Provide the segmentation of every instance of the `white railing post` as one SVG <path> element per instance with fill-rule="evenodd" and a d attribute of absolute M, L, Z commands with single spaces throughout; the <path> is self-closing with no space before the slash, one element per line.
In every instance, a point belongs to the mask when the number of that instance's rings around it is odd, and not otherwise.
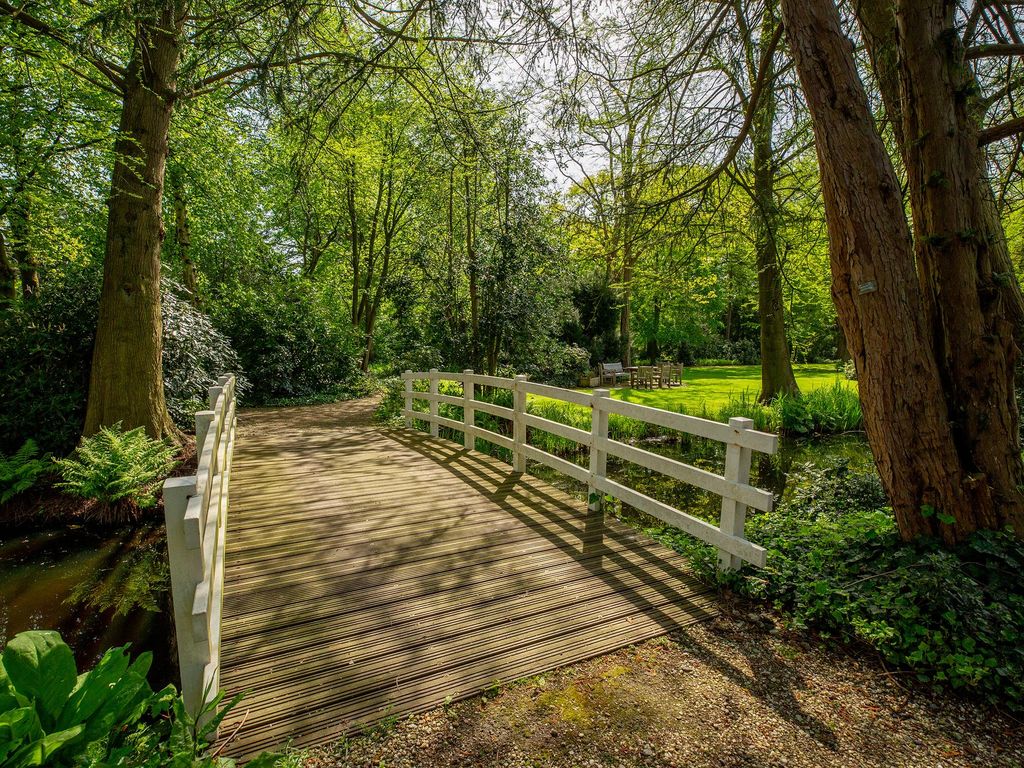
<path fill-rule="evenodd" d="M 216 414 L 211 410 L 196 412 L 195 417 L 196 445 L 197 456 L 201 454 L 211 425 Z"/>
<path fill-rule="evenodd" d="M 473 429 L 475 425 L 475 410 L 472 405 L 474 398 L 475 385 L 470 379 L 473 374 L 473 369 L 466 369 L 463 371 L 464 377 L 464 390 L 463 421 L 466 428 L 464 431 L 464 448 L 467 450 L 473 450 L 475 443 Z"/>
<path fill-rule="evenodd" d="M 199 711 L 203 702 L 203 683 L 205 668 L 208 661 L 202 647 L 194 640 L 192 609 L 195 590 L 204 577 L 201 548 L 193 548 L 188 545 L 185 530 L 185 517 L 189 499 L 197 493 L 197 476 L 168 478 L 164 483 L 163 494 L 173 609 L 183 698 L 187 711 L 193 714 Z"/>
<path fill-rule="evenodd" d="M 597 486 L 597 480 L 605 478 L 607 470 L 607 453 L 603 448 L 603 442 L 608 436 L 609 413 L 602 405 L 610 395 L 609 389 L 594 389 L 593 396 L 590 455 L 590 479 L 588 487 L 588 509 L 593 512 L 601 511 L 602 507 L 602 493 Z"/>
<path fill-rule="evenodd" d="M 187 713 L 195 717 L 218 692 L 219 678 L 221 614 L 223 599 L 224 556 L 229 487 L 236 418 L 235 379 L 226 375 L 209 392 L 212 410 L 198 412 L 195 417 L 198 457 L 197 474 L 190 477 L 168 478 L 163 486 L 168 555 L 182 694 Z"/>
<path fill-rule="evenodd" d="M 413 409 L 413 398 L 412 400 L 413 387 L 412 370 L 406 370 L 406 375 L 404 384 L 405 392 L 405 410 L 407 414 L 405 417 L 405 426 L 408 430 L 413 428 L 413 419 L 411 413 Z"/>
<path fill-rule="evenodd" d="M 528 377 L 524 375 L 516 375 L 513 393 L 513 471 L 521 473 L 526 471 L 526 458 L 523 449 L 527 441 L 525 416 L 527 395 L 522 385 L 526 383 Z"/>
<path fill-rule="evenodd" d="M 734 442 L 727 444 L 724 477 L 731 482 L 746 484 L 749 482 L 751 459 L 751 450 Z M 744 538 L 745 520 L 747 505 L 723 496 L 721 505 L 720 530 L 729 535 Z M 718 562 L 720 570 L 737 570 L 742 564 L 741 558 L 719 549 Z M 753 427 L 752 419 L 743 417 L 731 417 L 728 424 L 738 434 Z"/>
<path fill-rule="evenodd" d="M 435 397 L 430 400 L 429 405 L 429 410 L 431 418 L 430 425 L 430 433 L 432 437 L 439 437 L 439 426 L 437 422 L 438 410 L 438 403 Z M 438 369 L 432 367 L 429 372 L 429 390 L 432 395 L 436 396 L 439 392 L 439 384 Z"/>

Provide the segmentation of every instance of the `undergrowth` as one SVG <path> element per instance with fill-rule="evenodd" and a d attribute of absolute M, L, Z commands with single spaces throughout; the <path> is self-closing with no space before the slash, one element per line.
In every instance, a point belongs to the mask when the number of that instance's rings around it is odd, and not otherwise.
<path fill-rule="evenodd" d="M 747 522 L 747 537 L 768 549 L 766 568 L 719 573 L 715 549 L 671 527 L 656 527 L 648 532 L 687 556 L 700 577 L 747 597 L 766 601 L 789 618 L 794 627 L 811 628 L 823 636 L 864 643 L 876 649 L 886 663 L 910 670 L 922 682 L 970 692 L 988 702 L 1024 712 L 1024 648 L 1018 640 L 1024 635 L 1024 582 L 1019 575 L 1024 563 L 1024 544 L 1009 532 L 981 531 L 955 550 L 946 549 L 937 540 L 902 541 L 875 473 L 853 473 L 841 462 L 832 467 L 807 470 L 804 484 L 772 512 L 752 516 Z"/>
<path fill-rule="evenodd" d="M 53 470 L 53 465 L 48 455 L 40 456 L 38 447 L 34 441 L 29 439 L 15 453 L 8 457 L 0 455 L 0 504 L 5 504 L 16 496 L 32 488 L 45 475 Z"/>
<path fill-rule="evenodd" d="M 142 427 L 123 432 L 119 423 L 109 427 L 105 427 L 93 436 L 83 439 L 72 455 L 56 462 L 61 478 L 58 487 L 75 496 L 96 501 L 107 510 L 117 505 L 144 508 L 155 506 L 159 485 L 175 465 L 175 449 L 165 441 L 149 438 Z"/>

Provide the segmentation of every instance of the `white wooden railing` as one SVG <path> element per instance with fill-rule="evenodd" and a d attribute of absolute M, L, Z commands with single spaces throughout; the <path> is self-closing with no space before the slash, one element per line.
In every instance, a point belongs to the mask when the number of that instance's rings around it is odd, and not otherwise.
<path fill-rule="evenodd" d="M 218 385 L 209 389 L 209 410 L 198 412 L 195 417 L 198 464 L 196 475 L 166 479 L 163 491 L 172 595 L 183 700 L 187 711 L 194 716 L 219 692 L 221 618 L 223 594 L 225 533 L 232 455 L 235 441 L 236 419 L 235 376 L 220 377 Z"/>
<path fill-rule="evenodd" d="M 431 435 L 438 438 L 441 425 L 463 433 L 465 449 L 473 449 L 476 437 L 511 451 L 513 472 L 525 472 L 527 459 L 536 461 L 588 485 L 589 507 L 598 512 L 605 494 L 676 527 L 718 548 L 720 569 L 737 569 L 743 560 L 764 568 L 766 551 L 743 536 L 747 507 L 768 511 L 773 507 L 772 493 L 749 485 L 752 450 L 772 455 L 779 448 L 777 435 L 753 430 L 750 418 L 732 417 L 728 424 L 613 399 L 608 389 L 597 389 L 590 393 L 529 382 L 524 374 L 511 379 L 476 374 L 471 370 L 453 374 L 432 369 L 427 372 L 405 371 L 404 414 L 406 428 L 413 429 L 415 419 L 428 423 Z M 608 432 L 610 413 L 724 443 L 726 447 L 724 476 L 609 438 Z M 607 477 L 607 456 L 613 456 L 722 496 L 720 520 L 718 527 Z M 526 399 L 531 394 L 591 408 L 591 431 L 556 422 L 526 412 Z M 580 466 L 527 443 L 527 427 L 563 437 L 589 449 L 589 467 Z M 510 390 L 513 394 L 513 408 L 500 406 L 474 398 L 477 385 Z M 475 411 L 482 411 L 512 422 L 512 438 L 475 425 Z M 462 421 L 442 417 L 438 414 L 439 402 L 464 408 Z M 439 393 L 440 381 L 462 383 L 462 397 Z M 428 412 L 414 410 L 415 399 L 428 402 Z M 428 381 L 428 392 L 415 390 L 414 381 Z"/>

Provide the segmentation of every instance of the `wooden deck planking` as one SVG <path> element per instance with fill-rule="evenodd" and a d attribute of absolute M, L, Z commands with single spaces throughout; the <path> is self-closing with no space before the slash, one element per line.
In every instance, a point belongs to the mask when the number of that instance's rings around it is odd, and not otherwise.
<path fill-rule="evenodd" d="M 497 681 L 510 681 L 641 641 L 714 614 L 708 590 L 685 571 L 677 555 L 623 525 L 586 512 L 585 504 L 529 475 L 516 476 L 502 462 L 414 432 L 379 430 L 369 423 L 371 405 L 364 400 L 323 407 L 242 413 L 233 469 L 225 583 L 221 681 L 228 693 L 249 692 L 221 729 L 225 735 L 238 730 L 226 751 L 244 756 L 285 743 L 308 744 L 327 742 L 389 715 L 411 713 L 479 692 Z"/>

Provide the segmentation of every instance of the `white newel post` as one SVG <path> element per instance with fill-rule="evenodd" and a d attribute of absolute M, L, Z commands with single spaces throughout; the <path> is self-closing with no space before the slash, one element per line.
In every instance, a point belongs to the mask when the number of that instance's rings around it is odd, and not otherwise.
<path fill-rule="evenodd" d="M 751 459 L 751 450 L 733 442 L 727 445 L 724 477 L 729 481 L 745 484 L 749 483 Z M 721 506 L 720 528 L 724 533 L 743 538 L 745 530 L 745 518 L 747 505 L 723 496 Z M 720 570 L 737 570 L 742 564 L 741 558 L 721 550 L 719 550 L 718 561 Z M 742 417 L 732 417 L 729 421 L 730 427 L 738 434 L 753 427 L 752 419 Z"/>
<path fill-rule="evenodd" d="M 524 417 L 526 409 L 527 392 L 522 388 L 529 378 L 525 375 L 516 375 L 513 393 L 513 471 L 523 473 L 526 469 L 526 459 L 523 447 L 526 443 L 526 425 Z"/>
<path fill-rule="evenodd" d="M 438 403 L 436 397 L 439 393 L 439 382 L 438 369 L 432 367 L 429 372 L 429 391 L 434 396 L 429 403 L 429 410 L 431 418 L 430 425 L 430 433 L 432 437 L 439 437 L 439 426 L 437 421 L 438 411 Z"/>
<path fill-rule="evenodd" d="M 213 410 L 195 412 L 195 419 L 196 441 L 196 449 L 197 457 L 201 455 L 204 445 L 215 415 Z"/>
<path fill-rule="evenodd" d="M 594 389 L 593 394 L 593 399 L 590 452 L 590 480 L 588 490 L 588 509 L 593 512 L 601 511 L 602 507 L 602 493 L 597 487 L 597 480 L 605 478 L 607 469 L 607 453 L 603 448 L 603 442 L 608 436 L 609 413 L 604 406 L 605 401 L 610 395 L 610 391 L 606 389 Z"/>
<path fill-rule="evenodd" d="M 193 636 L 193 619 L 191 611 L 196 586 L 204 580 L 202 549 L 189 547 L 185 531 L 185 517 L 189 499 L 196 494 L 196 476 L 168 478 L 165 482 L 163 488 L 168 553 L 171 581 L 172 599 L 183 699 L 187 711 L 194 716 L 203 705 L 203 680 L 208 655 Z"/>
<path fill-rule="evenodd" d="M 413 428 L 413 419 L 411 414 L 413 407 L 413 402 L 412 397 L 413 389 L 412 370 L 406 370 L 406 375 L 404 384 L 405 392 L 405 404 L 404 408 L 407 413 L 405 417 L 405 426 L 408 430 Z"/>
<path fill-rule="evenodd" d="M 473 374 L 473 369 L 466 369 L 463 371 L 464 377 L 464 392 L 463 421 L 465 426 L 464 435 L 464 448 L 467 450 L 472 450 L 475 444 L 473 430 L 475 423 L 475 410 L 472 404 L 474 399 L 475 386 L 470 378 Z"/>

